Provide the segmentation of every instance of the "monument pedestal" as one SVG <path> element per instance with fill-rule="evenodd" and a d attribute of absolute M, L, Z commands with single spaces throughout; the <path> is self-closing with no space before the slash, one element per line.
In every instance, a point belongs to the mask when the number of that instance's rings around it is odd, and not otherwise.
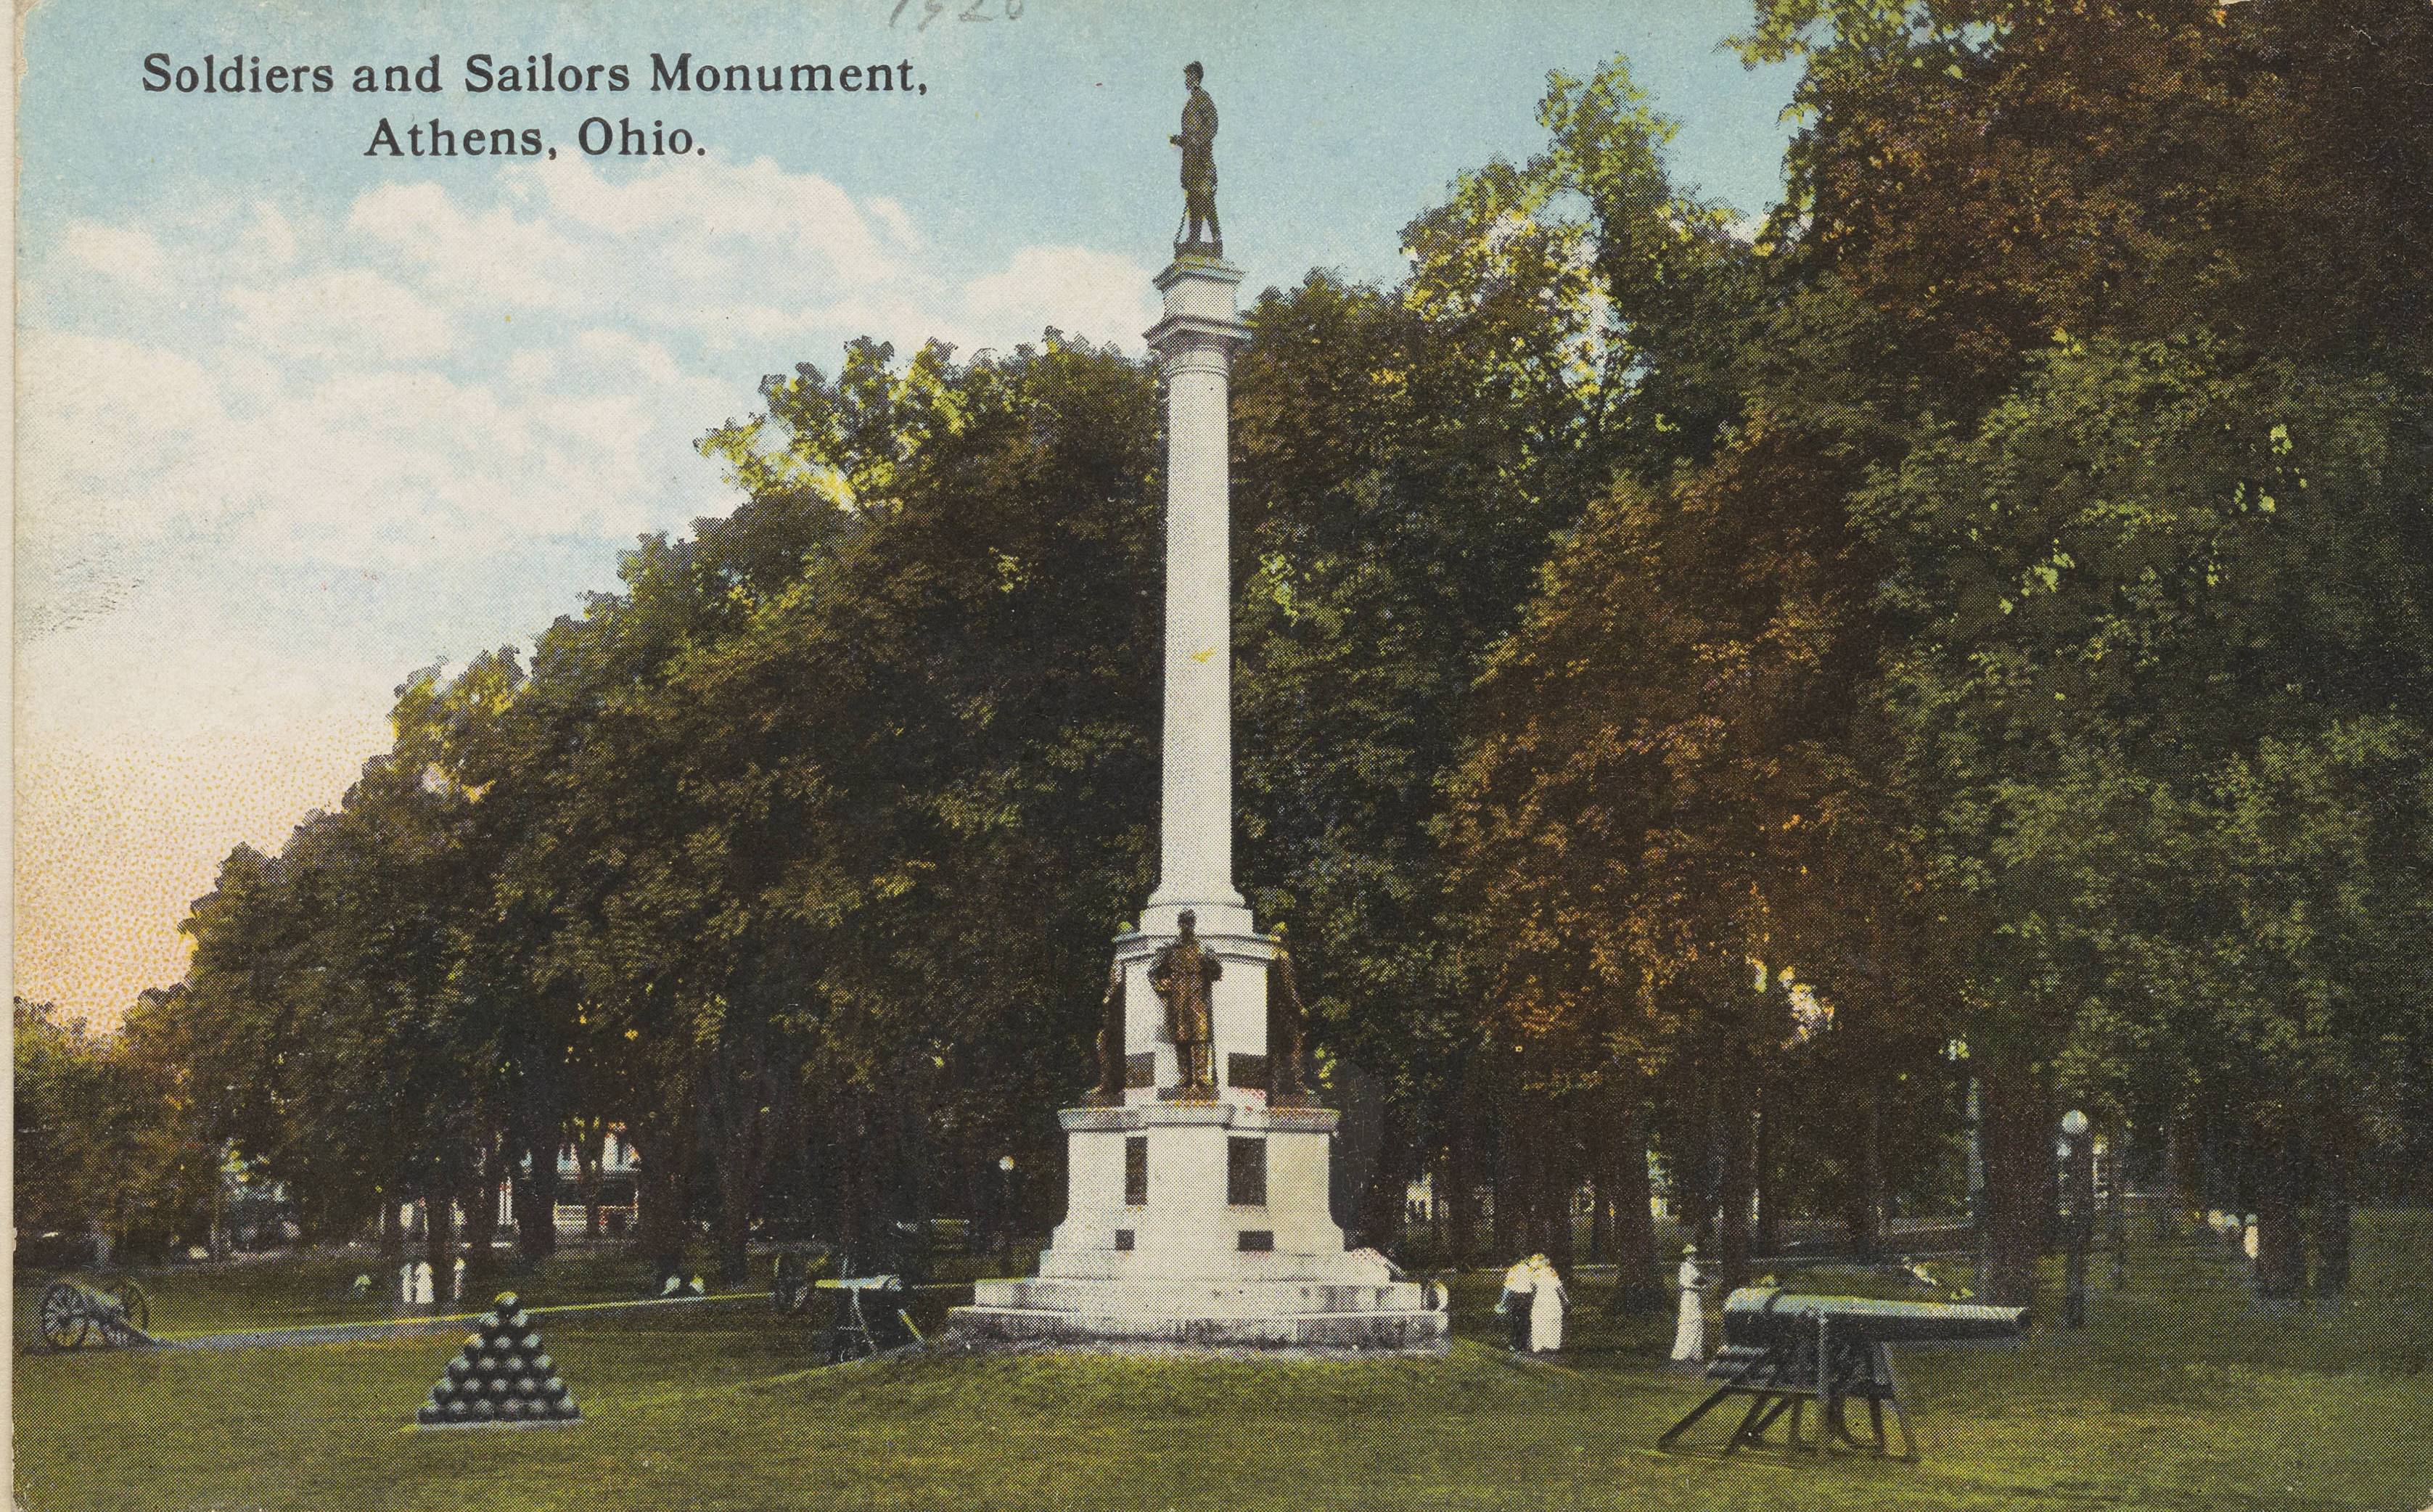
<path fill-rule="evenodd" d="M 1165 1100 L 1121 1108 L 1076 1108 L 1061 1113 L 1070 1149 L 1070 1204 L 1034 1279 L 979 1282 L 971 1306 L 955 1310 L 951 1322 L 956 1337 L 1008 1342 L 1133 1342 L 1231 1347 L 1439 1350 L 1446 1346 L 1448 1315 L 1432 1307 L 1421 1283 L 1396 1280 L 1387 1263 L 1372 1250 L 1347 1250 L 1328 1211 L 1328 1150 L 1336 1114 L 1316 1108 L 1269 1110 L 1222 1101 Z"/>
<path fill-rule="evenodd" d="M 1200 937 L 1224 968 L 1211 993 L 1215 1088 L 1195 1098 L 1180 1086 L 1180 1058 L 1164 1033 L 1163 1004 L 1147 981 L 1150 964 L 1170 938 L 1133 933 L 1117 940 L 1130 1075 L 1122 1105 L 1069 1107 L 1058 1114 L 1068 1140 L 1068 1205 L 1033 1278 L 978 1282 L 973 1304 L 949 1315 L 953 1337 L 988 1342 L 1131 1342 L 1205 1346 L 1442 1351 L 1449 1321 L 1419 1283 L 1401 1281 L 1375 1250 L 1348 1249 L 1330 1211 L 1330 1148 L 1338 1115 L 1324 1107 L 1268 1105 L 1267 977 L 1274 942 L 1250 933 Z"/>

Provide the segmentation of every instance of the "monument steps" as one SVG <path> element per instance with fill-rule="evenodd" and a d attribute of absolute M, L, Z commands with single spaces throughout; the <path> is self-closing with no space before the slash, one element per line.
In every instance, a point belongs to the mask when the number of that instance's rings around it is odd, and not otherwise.
<path fill-rule="evenodd" d="M 1115 1307 L 1146 1308 L 1165 1316 L 1238 1317 L 1427 1311 L 1426 1295 L 1420 1283 L 1350 1284 L 1315 1282 L 1262 1281 L 1122 1280 L 1082 1281 L 1043 1278 L 980 1282 L 976 1284 L 974 1305 L 984 1308 L 1092 1313 Z"/>
<path fill-rule="evenodd" d="M 1083 1312 L 974 1305 L 956 1310 L 952 1338 L 959 1343 L 1080 1343 L 1108 1341 L 1162 1343 L 1186 1347 L 1314 1348 L 1439 1353 L 1449 1347 L 1448 1317 L 1433 1310 L 1369 1311 L 1255 1316 L 1163 1316 L 1141 1311 Z"/>

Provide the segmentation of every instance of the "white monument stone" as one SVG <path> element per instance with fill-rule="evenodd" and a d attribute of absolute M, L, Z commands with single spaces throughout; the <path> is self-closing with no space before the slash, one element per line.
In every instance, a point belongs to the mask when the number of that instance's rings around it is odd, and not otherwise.
<path fill-rule="evenodd" d="M 964 1339 L 1160 1342 L 1182 1345 L 1443 1349 L 1448 1317 L 1372 1249 L 1349 1249 L 1330 1212 L 1330 1149 L 1337 1114 L 1300 1098 L 1270 1105 L 1268 984 L 1277 942 L 1258 932 L 1233 878 L 1228 413 L 1231 356 L 1251 335 L 1235 314 L 1240 269 L 1184 248 L 1157 279 L 1165 316 L 1146 334 L 1165 379 L 1169 449 L 1160 876 L 1136 930 L 1114 941 L 1127 1073 L 1121 1097 L 1061 1112 L 1068 1141 L 1068 1205 L 1034 1278 L 978 1282 L 973 1305 L 954 1310 L 952 1329 Z M 1160 951 L 1177 940 L 1183 912 L 1194 914 L 1200 944 L 1222 964 L 1210 997 L 1209 1090 L 1189 1089 L 1149 972 Z"/>

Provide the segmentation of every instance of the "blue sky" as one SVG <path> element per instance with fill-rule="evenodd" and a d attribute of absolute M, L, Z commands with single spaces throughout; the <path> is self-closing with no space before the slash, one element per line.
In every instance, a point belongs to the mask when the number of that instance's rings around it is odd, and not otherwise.
<path fill-rule="evenodd" d="M 1180 204 L 1172 147 L 1182 61 L 1201 59 L 1223 118 L 1217 149 L 1228 250 L 1256 290 L 1324 265 L 1363 280 L 1399 275 L 1398 230 L 1466 166 L 1532 151 L 1546 71 L 1588 72 L 1617 52 L 1680 129 L 1673 165 L 1706 195 L 1756 212 L 1778 195 L 1789 71 L 1747 71 L 1717 44 L 1746 20 L 1744 0 L 1614 3 L 990 1 L 954 0 L 924 29 L 925 0 L 836 3 L 353 6 L 47 0 L 26 18 L 19 114 L 18 990 L 101 1018 L 183 969 L 174 925 L 234 842 L 275 847 L 303 812 L 332 803 L 384 736 L 390 691 L 410 669 L 531 637 L 613 574 L 633 536 L 732 507 L 732 494 L 691 439 L 752 407 L 760 375 L 835 358 L 851 336 L 1006 347 L 1051 324 L 1137 351 Z M 652 94 L 652 52 L 720 62 L 910 62 L 927 94 Z M 142 89 L 145 54 L 332 65 L 332 93 L 190 95 Z M 636 81 L 624 93 L 467 94 L 467 55 L 512 62 L 547 50 L 561 63 L 626 63 Z M 534 127 L 558 159 L 365 157 L 383 117 L 400 132 L 435 117 L 449 128 Z M 687 127 L 707 154 L 680 159 L 587 158 L 577 129 L 591 115 Z M 351 70 L 436 55 L 446 88 L 437 95 L 355 94 Z"/>

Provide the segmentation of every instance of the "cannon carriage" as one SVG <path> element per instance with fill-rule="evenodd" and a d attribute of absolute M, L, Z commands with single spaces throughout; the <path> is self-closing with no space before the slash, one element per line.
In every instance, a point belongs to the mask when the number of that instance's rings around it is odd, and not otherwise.
<path fill-rule="evenodd" d="M 1724 1303 L 1724 1347 L 1706 1368 L 1707 1378 L 1720 1383 L 1714 1391 L 1658 1439 L 1657 1449 L 1667 1450 L 1704 1416 L 1735 1396 L 1750 1399 L 1745 1414 L 1722 1451 L 1763 1444 L 1774 1424 L 1787 1417 L 1785 1449 L 1818 1453 L 1838 1445 L 1889 1456 L 1884 1414 L 1889 1407 L 1901 1439 L 1903 1460 L 1918 1458 L 1914 1437 L 1899 1397 L 1888 1346 L 2008 1342 L 2024 1335 L 2030 1320 L 2028 1309 L 1795 1294 L 1778 1287 L 1745 1287 L 1732 1293 Z M 1847 1412 L 1854 1402 L 1867 1409 L 1871 1441 L 1863 1443 L 1849 1429 Z M 1817 1434 L 1803 1437 L 1804 1418 L 1812 1402 L 1817 1410 Z"/>
<path fill-rule="evenodd" d="M 148 1332 L 150 1310 L 148 1295 L 132 1278 L 121 1278 L 112 1283 L 97 1283 L 77 1279 L 60 1279 L 46 1286 L 39 1301 L 37 1322 L 43 1341 L 53 1350 L 69 1351 L 95 1343 L 105 1347 L 128 1347 L 157 1344 Z"/>

